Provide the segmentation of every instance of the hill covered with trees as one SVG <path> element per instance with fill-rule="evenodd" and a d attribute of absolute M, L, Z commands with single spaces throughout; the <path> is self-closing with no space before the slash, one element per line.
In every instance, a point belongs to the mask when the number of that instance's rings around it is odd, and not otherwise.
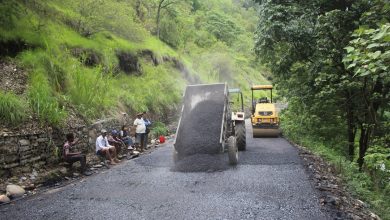
<path fill-rule="evenodd" d="M 267 82 L 260 73 L 262 67 L 256 63 L 253 49 L 253 37 L 257 20 L 256 5 L 250 1 L 216 0 L 212 1 L 134 0 L 41 1 L 37 0 L 29 1 L 8 0 L 1 3 L 0 10 L 0 42 L 2 66 L 16 71 L 8 71 L 10 78 L 2 80 L 3 87 L 0 91 L 0 115 L 2 126 L 11 127 L 19 126 L 32 119 L 40 121 L 44 125 L 62 126 L 70 123 L 73 116 L 89 121 L 123 112 L 132 113 L 147 110 L 163 117 L 179 104 L 184 85 L 194 83 L 227 82 L 234 87 L 249 88 L 250 83 Z M 19 92 L 12 88 L 18 84 L 25 84 Z M 17 73 L 21 81 L 11 80 Z M 4 85 L 17 84 L 13 86 Z"/>

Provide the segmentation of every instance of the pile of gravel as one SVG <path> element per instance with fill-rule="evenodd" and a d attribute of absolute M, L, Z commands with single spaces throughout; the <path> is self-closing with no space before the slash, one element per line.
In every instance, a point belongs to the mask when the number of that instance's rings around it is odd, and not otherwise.
<path fill-rule="evenodd" d="M 221 152 L 220 136 L 222 123 L 225 99 L 224 90 L 225 92 L 225 84 L 214 84 L 212 85 L 207 85 L 191 86 L 187 87 L 184 99 L 184 106 L 180 124 L 178 128 L 178 133 L 176 139 L 175 148 L 179 155 L 210 154 L 216 154 Z"/>

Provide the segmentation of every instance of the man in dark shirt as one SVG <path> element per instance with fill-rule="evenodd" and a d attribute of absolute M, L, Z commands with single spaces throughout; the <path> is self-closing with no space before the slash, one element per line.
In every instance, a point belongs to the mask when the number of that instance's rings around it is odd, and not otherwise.
<path fill-rule="evenodd" d="M 72 164 L 75 162 L 80 161 L 81 167 L 81 172 L 85 175 L 91 175 L 91 173 L 87 172 L 86 169 L 86 155 L 85 155 L 80 152 L 71 152 L 74 145 L 75 145 L 78 143 L 78 139 L 75 139 L 73 133 L 70 133 L 66 135 L 66 140 L 67 140 L 63 146 L 63 157 L 64 161 Z"/>

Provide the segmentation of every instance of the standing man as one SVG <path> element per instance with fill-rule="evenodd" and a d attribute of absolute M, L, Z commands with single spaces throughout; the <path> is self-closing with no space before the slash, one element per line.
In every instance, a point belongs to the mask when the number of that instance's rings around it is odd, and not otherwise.
<path fill-rule="evenodd" d="M 81 173 L 87 176 L 92 174 L 88 172 L 86 170 L 86 155 L 81 153 L 82 152 L 71 152 L 74 145 L 75 145 L 78 143 L 78 139 L 75 139 L 74 134 L 72 133 L 70 133 L 66 135 L 66 140 L 67 140 L 63 146 L 63 158 L 65 162 L 73 164 L 75 162 L 80 161 L 81 167 Z"/>
<path fill-rule="evenodd" d="M 96 154 L 104 157 L 108 159 L 112 165 L 114 165 L 120 162 L 120 160 L 116 158 L 117 156 L 116 150 L 114 146 L 109 145 L 109 143 L 107 139 L 107 131 L 104 129 L 101 130 L 101 135 L 97 138 L 96 143 Z"/>
<path fill-rule="evenodd" d="M 152 124 L 148 117 L 147 112 L 143 112 L 143 118 L 146 128 L 145 132 L 144 139 L 145 146 L 147 146 L 148 142 L 148 134 L 150 133 L 150 129 Z"/>
<path fill-rule="evenodd" d="M 136 126 L 136 142 L 140 147 L 140 152 L 143 152 L 144 150 L 145 140 L 145 136 L 146 128 L 145 123 L 142 117 L 143 114 L 138 112 L 137 117 L 134 122 L 134 126 Z"/>

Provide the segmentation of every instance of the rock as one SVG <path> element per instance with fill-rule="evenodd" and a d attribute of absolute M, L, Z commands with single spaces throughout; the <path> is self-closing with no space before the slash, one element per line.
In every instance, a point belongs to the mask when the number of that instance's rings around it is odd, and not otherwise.
<path fill-rule="evenodd" d="M 94 168 L 100 168 L 104 166 L 100 164 L 99 164 L 97 164 L 92 167 Z"/>
<path fill-rule="evenodd" d="M 14 176 L 10 178 L 9 179 L 8 181 L 12 183 L 16 183 L 18 181 L 18 177 Z"/>
<path fill-rule="evenodd" d="M 377 220 L 381 220 L 381 218 L 377 215 L 371 212 L 370 215 L 371 218 Z"/>
<path fill-rule="evenodd" d="M 331 204 L 335 206 L 338 206 L 340 203 L 340 199 L 334 196 L 328 195 L 325 200 L 326 203 Z"/>
<path fill-rule="evenodd" d="M 356 209 L 357 208 L 361 208 L 366 206 L 364 202 L 360 200 L 357 199 L 354 205 Z"/>
<path fill-rule="evenodd" d="M 21 139 L 20 141 L 19 139 L 19 143 L 21 146 L 25 146 L 30 145 L 30 141 L 25 139 Z"/>
<path fill-rule="evenodd" d="M 10 198 L 9 200 L 8 196 L 4 195 L 0 195 L 0 204 L 5 203 L 6 203 L 10 202 Z"/>
<path fill-rule="evenodd" d="M 68 172 L 66 168 L 67 167 L 62 167 L 59 171 L 62 175 L 66 175 Z"/>
<path fill-rule="evenodd" d="M 73 174 L 74 177 L 79 177 L 80 175 L 80 174 L 76 172 L 74 173 Z"/>
<path fill-rule="evenodd" d="M 320 178 L 321 180 L 321 175 L 317 174 L 316 175 L 315 173 L 314 178 L 319 180 Z"/>
<path fill-rule="evenodd" d="M 348 217 L 347 215 L 348 219 L 357 220 L 361 220 L 363 219 L 359 216 L 352 213 L 348 213 Z"/>
<path fill-rule="evenodd" d="M 24 176 L 20 178 L 20 182 L 26 181 L 27 179 L 27 177 L 24 177 Z"/>
<path fill-rule="evenodd" d="M 29 184 L 29 185 L 22 187 L 26 190 L 30 190 L 30 191 L 35 189 L 35 185 L 33 184 Z"/>
<path fill-rule="evenodd" d="M 6 189 L 7 193 L 8 196 L 12 198 L 15 198 L 23 196 L 25 192 L 25 190 L 21 187 L 17 185 L 11 184 L 12 185 L 7 185 Z"/>

